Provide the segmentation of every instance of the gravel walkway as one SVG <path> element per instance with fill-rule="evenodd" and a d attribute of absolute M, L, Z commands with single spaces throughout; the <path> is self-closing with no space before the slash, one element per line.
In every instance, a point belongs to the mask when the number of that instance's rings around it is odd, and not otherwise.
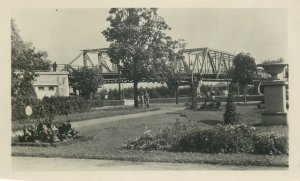
<path fill-rule="evenodd" d="M 185 108 L 183 107 L 161 107 L 161 109 L 156 111 L 143 112 L 139 113 L 123 115 L 111 116 L 112 117 L 99 118 L 87 120 L 82 121 L 72 122 L 72 127 L 77 128 L 87 126 L 91 126 L 100 124 L 105 123 L 117 121 L 126 120 L 130 119 L 137 118 L 145 117 L 153 115 L 164 114 L 168 112 L 173 112 L 177 111 L 182 110 Z"/>

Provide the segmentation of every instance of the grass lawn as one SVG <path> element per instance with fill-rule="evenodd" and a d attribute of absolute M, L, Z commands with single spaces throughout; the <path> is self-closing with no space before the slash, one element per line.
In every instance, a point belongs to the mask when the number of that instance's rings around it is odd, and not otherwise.
<path fill-rule="evenodd" d="M 16 146 L 12 147 L 12 155 L 21 156 L 33 156 L 54 157 L 77 158 L 111 159 L 135 161 L 175 162 L 188 163 L 202 163 L 230 165 L 253 165 L 258 166 L 262 165 L 273 166 L 288 166 L 288 155 L 275 155 L 271 156 L 263 155 L 237 154 L 209 154 L 185 152 L 181 153 L 162 151 L 142 151 L 122 150 L 121 147 L 128 139 L 134 139 L 142 135 L 146 128 L 150 129 L 155 132 L 160 130 L 175 123 L 177 118 L 182 124 L 188 124 L 191 122 L 200 126 L 207 127 L 213 126 L 221 122 L 223 114 L 223 111 L 194 111 L 184 110 L 171 113 L 156 115 L 153 111 L 153 115 L 145 117 L 100 124 L 96 126 L 78 128 L 80 134 L 84 136 L 94 136 L 94 140 L 86 142 L 76 143 L 69 145 L 58 147 L 50 147 L 46 148 L 36 147 L 22 147 Z M 288 129 L 287 126 L 276 126 L 266 127 L 259 124 L 261 110 L 256 109 L 255 106 L 239 106 L 238 110 L 242 115 L 242 117 L 247 124 L 255 125 L 259 131 L 276 131 L 287 134 Z"/>

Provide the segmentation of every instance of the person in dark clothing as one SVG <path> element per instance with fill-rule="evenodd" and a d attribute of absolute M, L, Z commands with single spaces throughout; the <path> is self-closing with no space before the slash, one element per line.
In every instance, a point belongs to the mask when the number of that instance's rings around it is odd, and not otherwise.
<path fill-rule="evenodd" d="M 56 62 L 54 62 L 53 65 L 53 72 L 56 72 L 57 66 Z"/>

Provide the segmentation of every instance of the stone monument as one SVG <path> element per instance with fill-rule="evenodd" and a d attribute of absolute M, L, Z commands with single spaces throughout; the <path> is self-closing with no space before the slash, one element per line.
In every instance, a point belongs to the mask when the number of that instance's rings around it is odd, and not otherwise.
<path fill-rule="evenodd" d="M 257 65 L 263 68 L 265 68 L 264 69 L 266 73 L 271 75 L 271 78 L 262 82 L 262 86 L 264 87 L 264 92 L 265 110 L 262 114 L 262 121 L 263 125 L 274 125 L 287 124 L 287 120 L 286 99 L 286 85 L 287 85 L 285 80 L 278 78 L 278 74 L 282 73 L 287 64 L 275 63 L 273 64 L 263 64 Z"/>

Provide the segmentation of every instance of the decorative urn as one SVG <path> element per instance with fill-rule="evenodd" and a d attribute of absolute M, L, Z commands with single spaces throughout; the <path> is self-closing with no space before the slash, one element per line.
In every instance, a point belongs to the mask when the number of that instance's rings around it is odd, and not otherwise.
<path fill-rule="evenodd" d="M 278 80 L 279 78 L 278 79 L 278 74 L 282 73 L 284 70 L 284 69 L 287 65 L 288 64 L 276 63 L 272 63 L 268 64 L 262 64 L 256 65 L 263 68 L 266 73 L 271 75 L 271 80 Z"/>

